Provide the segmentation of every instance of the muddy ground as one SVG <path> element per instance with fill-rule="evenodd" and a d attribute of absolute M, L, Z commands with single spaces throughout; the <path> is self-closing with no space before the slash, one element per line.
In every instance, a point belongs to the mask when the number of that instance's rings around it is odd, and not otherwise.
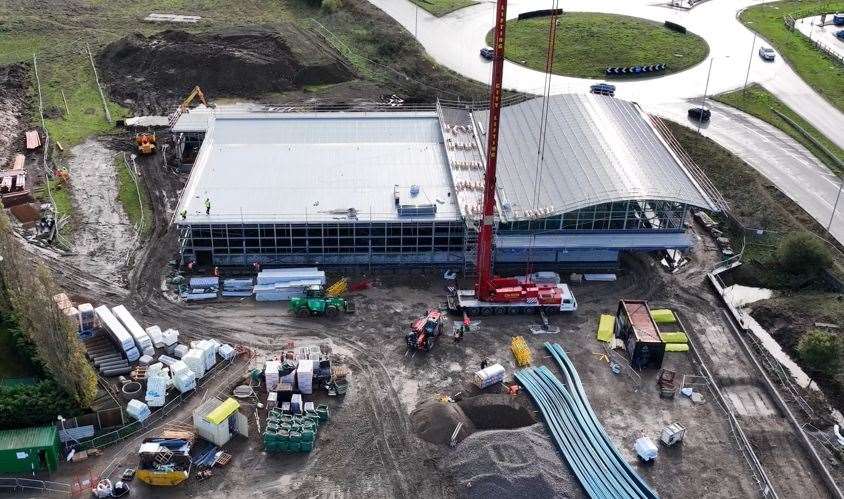
<path fill-rule="evenodd" d="M 270 28 L 235 28 L 213 32 L 194 34 L 177 30 L 167 30 L 148 37 L 135 33 L 107 45 L 99 54 L 98 61 L 107 80 L 109 92 L 113 99 L 135 109 L 150 110 L 155 108 L 168 110 L 196 85 L 209 92 L 209 97 L 253 98 L 266 94 L 350 81 L 356 77 L 351 67 L 339 54 L 313 34 L 290 23 Z"/>
<path fill-rule="evenodd" d="M 24 64 L 14 64 L 0 67 L 0 167 L 6 168 L 16 153 L 23 151 L 24 145 L 23 127 L 28 119 L 27 112 L 29 108 L 29 94 L 31 90 L 29 82 L 29 67 Z"/>
<path fill-rule="evenodd" d="M 69 150 L 68 165 L 73 205 L 72 223 L 74 228 L 71 254 L 65 257 L 75 265 L 93 274 L 122 285 L 126 283 L 126 269 L 133 252 L 140 244 L 138 231 L 130 222 L 117 197 L 118 190 L 115 160 L 123 154 L 109 148 L 106 142 L 90 139 Z"/>

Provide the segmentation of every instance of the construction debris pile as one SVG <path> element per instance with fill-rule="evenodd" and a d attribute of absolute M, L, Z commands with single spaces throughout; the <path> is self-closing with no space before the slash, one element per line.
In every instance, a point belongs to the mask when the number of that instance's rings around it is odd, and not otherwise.
<path fill-rule="evenodd" d="M 112 42 L 99 54 L 97 64 L 102 69 L 112 96 L 118 102 L 132 101 L 141 113 L 166 109 L 166 103 L 195 85 L 214 89 L 217 96 L 252 97 L 272 92 L 281 92 L 301 88 L 305 85 L 337 83 L 350 80 L 353 76 L 332 48 L 293 23 L 275 23 L 273 30 L 257 28 L 233 28 L 223 31 L 197 34 L 176 30 L 168 30 L 148 36 L 137 33 Z M 235 75 L 250 75 L 246 79 Z"/>

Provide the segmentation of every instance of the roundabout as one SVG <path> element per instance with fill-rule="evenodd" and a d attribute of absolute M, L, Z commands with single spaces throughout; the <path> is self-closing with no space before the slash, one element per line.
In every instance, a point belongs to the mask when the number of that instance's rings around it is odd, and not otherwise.
<path fill-rule="evenodd" d="M 709 53 L 708 44 L 699 36 L 690 32 L 681 33 L 655 21 L 622 15 L 581 12 L 567 12 L 557 18 L 553 67 L 553 74 L 584 78 L 606 78 L 607 68 L 649 67 L 655 65 L 665 65 L 665 69 L 652 73 L 629 73 L 609 76 L 615 80 L 637 79 L 662 76 L 683 71 L 702 62 Z M 544 71 L 550 19 L 546 17 L 508 20 L 505 56 L 511 62 L 539 71 Z M 486 38 L 488 46 L 492 41 L 491 31 Z"/>

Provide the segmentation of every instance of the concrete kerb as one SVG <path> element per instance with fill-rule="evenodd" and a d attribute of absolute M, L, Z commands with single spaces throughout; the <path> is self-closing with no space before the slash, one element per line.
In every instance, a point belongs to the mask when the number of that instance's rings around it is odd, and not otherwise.
<path fill-rule="evenodd" d="M 789 421 L 799 436 L 801 445 L 808 454 L 810 459 L 817 468 L 825 484 L 832 495 L 840 499 L 844 499 L 844 495 L 821 457 L 811 442 L 803 427 L 797 420 L 790 408 L 782 397 L 778 389 L 774 385 L 745 340 L 742 334 L 754 334 L 744 326 L 742 313 L 727 300 L 724 295 L 724 289 L 718 277 L 719 274 L 735 266 L 731 266 L 718 269 L 706 275 L 723 303 L 726 307 L 725 316 L 733 334 L 741 346 L 744 352 L 750 359 L 763 380 L 765 389 Z"/>

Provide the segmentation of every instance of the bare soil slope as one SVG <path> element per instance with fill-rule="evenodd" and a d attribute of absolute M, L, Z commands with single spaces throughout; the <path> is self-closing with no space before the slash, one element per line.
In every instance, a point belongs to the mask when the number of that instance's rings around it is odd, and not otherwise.
<path fill-rule="evenodd" d="M 138 33 L 129 35 L 106 46 L 99 56 L 99 63 L 109 83 L 109 91 L 116 100 L 143 107 L 163 98 L 181 98 L 196 84 L 214 93 L 214 97 L 255 97 L 268 93 L 300 89 L 307 85 L 317 85 L 343 82 L 354 79 L 354 74 L 338 55 L 312 35 L 290 24 L 286 24 L 281 28 L 272 30 L 263 28 L 234 28 L 223 31 L 196 34 L 175 30 L 167 30 L 148 37 Z"/>

